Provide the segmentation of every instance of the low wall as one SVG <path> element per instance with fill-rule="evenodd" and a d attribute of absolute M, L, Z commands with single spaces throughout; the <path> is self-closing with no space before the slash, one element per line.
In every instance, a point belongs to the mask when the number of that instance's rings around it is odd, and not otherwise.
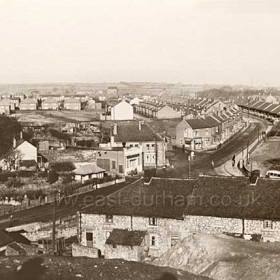
<path fill-rule="evenodd" d="M 81 257 L 98 258 L 99 256 L 99 250 L 96 248 L 89 247 L 83 246 L 79 244 L 75 243 L 73 243 L 72 246 L 72 256 L 75 257 Z"/>

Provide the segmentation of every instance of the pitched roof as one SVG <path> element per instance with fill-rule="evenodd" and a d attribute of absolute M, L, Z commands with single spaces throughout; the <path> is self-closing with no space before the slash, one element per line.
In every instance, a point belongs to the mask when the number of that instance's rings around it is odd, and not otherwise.
<path fill-rule="evenodd" d="M 43 104 L 47 104 L 52 103 L 58 104 L 58 100 L 51 98 L 49 98 L 45 100 L 44 99 Z"/>
<path fill-rule="evenodd" d="M 272 180 L 261 178 L 259 178 L 256 185 L 250 185 L 249 179 L 244 177 L 212 177 L 206 176 L 200 178 L 194 188 L 192 193 L 193 199 L 193 203 L 188 204 L 185 211 L 185 215 L 208 216 L 230 218 L 263 219 L 280 219 L 280 209 L 279 205 L 280 197 L 280 185 L 279 180 Z"/>
<path fill-rule="evenodd" d="M 142 179 L 108 196 L 102 203 L 95 203 L 83 209 L 85 213 L 96 213 L 100 214 L 165 218 L 174 219 L 182 219 L 186 216 L 206 216 L 230 218 L 259 219 L 272 219 L 280 220 L 280 181 L 262 178 L 258 179 L 256 185 L 251 185 L 249 178 L 240 177 L 202 176 L 195 180 L 153 178 L 149 185 L 145 185 Z"/>
<path fill-rule="evenodd" d="M 92 164 L 87 164 L 89 165 L 85 165 L 81 166 L 73 171 L 75 172 L 74 173 L 78 175 L 83 175 L 94 174 L 98 173 L 105 172 L 105 170 L 97 166 Z"/>
<path fill-rule="evenodd" d="M 67 99 L 64 101 L 64 105 L 66 103 L 81 103 L 80 99 L 70 98 L 71 99 Z"/>
<path fill-rule="evenodd" d="M 114 245 L 131 246 L 140 246 L 142 243 L 147 233 L 147 231 L 130 231 L 126 229 L 113 229 L 110 235 L 106 241 L 106 244 Z"/>
<path fill-rule="evenodd" d="M 185 208 L 185 204 L 174 204 L 175 200 L 181 197 L 186 198 L 192 191 L 195 181 L 191 180 L 166 179 L 152 178 L 149 185 L 145 185 L 143 179 L 137 181 L 106 197 L 105 203 L 95 203 L 84 208 L 84 212 L 89 213 L 95 213 L 111 215 L 124 215 L 150 217 L 157 217 L 179 219 L 183 219 Z M 114 201 L 117 203 L 110 203 L 110 201 Z"/>
<path fill-rule="evenodd" d="M 37 100 L 30 98 L 25 98 L 27 99 L 23 99 L 21 102 L 21 104 L 37 104 Z"/>
<path fill-rule="evenodd" d="M 141 124 L 141 130 L 139 130 L 139 123 L 137 122 L 132 122 L 128 123 L 118 123 L 117 126 L 117 133 L 114 137 L 115 142 L 134 142 L 153 141 L 163 141 L 163 139 L 146 124 Z"/>

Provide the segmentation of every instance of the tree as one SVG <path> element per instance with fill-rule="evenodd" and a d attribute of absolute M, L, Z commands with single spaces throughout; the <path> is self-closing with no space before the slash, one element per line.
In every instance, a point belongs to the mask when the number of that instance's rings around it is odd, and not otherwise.
<path fill-rule="evenodd" d="M 54 170 L 50 170 L 49 172 L 48 181 L 51 185 L 52 184 L 56 182 L 57 182 L 58 178 L 58 173 Z"/>

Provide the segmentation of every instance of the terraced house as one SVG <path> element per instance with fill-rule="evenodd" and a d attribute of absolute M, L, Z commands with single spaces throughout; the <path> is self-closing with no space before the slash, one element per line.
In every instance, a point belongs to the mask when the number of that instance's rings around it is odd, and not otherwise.
<path fill-rule="evenodd" d="M 157 257 L 165 253 L 180 240 L 195 232 L 208 233 L 222 233 L 239 236 L 247 239 L 256 238 L 265 242 L 280 241 L 280 211 L 278 204 L 280 197 L 280 185 L 276 180 L 262 179 L 253 180 L 245 177 L 217 177 L 203 176 L 194 180 L 172 179 L 153 178 L 149 181 L 139 180 L 109 196 L 105 199 L 99 200 L 83 209 L 78 215 L 78 239 L 81 245 L 90 248 L 99 250 L 102 255 L 109 257 L 119 250 L 118 246 L 123 244 L 112 243 L 112 240 L 116 240 L 116 229 L 123 231 L 130 231 L 132 236 L 137 232 L 141 232 L 141 236 L 146 239 L 145 252 L 141 251 L 142 257 L 150 256 Z M 116 244 L 110 247 L 110 256 L 107 256 L 106 244 Z M 143 239 L 136 244 L 141 247 Z M 132 244 L 131 254 L 136 250 Z M 123 236 L 129 236 L 128 232 L 123 232 Z"/>
<path fill-rule="evenodd" d="M 115 123 L 112 130 L 112 134 L 110 143 L 100 144 L 101 147 L 141 147 L 143 155 L 143 163 L 144 167 L 157 167 L 164 166 L 166 163 L 165 153 L 166 149 L 166 144 L 164 139 L 157 133 L 147 124 L 141 122 L 134 121 L 130 122 Z"/>

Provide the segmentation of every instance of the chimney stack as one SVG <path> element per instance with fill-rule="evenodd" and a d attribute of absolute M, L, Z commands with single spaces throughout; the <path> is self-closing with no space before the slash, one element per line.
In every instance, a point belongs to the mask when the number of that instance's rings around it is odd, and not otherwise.
<path fill-rule="evenodd" d="M 113 127 L 113 135 L 117 135 L 117 124 L 115 123 Z"/>
<path fill-rule="evenodd" d="M 142 124 L 140 120 L 138 124 L 139 126 L 139 130 L 140 132 L 142 128 Z"/>
<path fill-rule="evenodd" d="M 14 136 L 13 141 L 13 147 L 15 150 L 17 143 L 16 138 Z"/>
<path fill-rule="evenodd" d="M 20 139 L 23 139 L 23 132 L 21 130 L 20 135 Z"/>

